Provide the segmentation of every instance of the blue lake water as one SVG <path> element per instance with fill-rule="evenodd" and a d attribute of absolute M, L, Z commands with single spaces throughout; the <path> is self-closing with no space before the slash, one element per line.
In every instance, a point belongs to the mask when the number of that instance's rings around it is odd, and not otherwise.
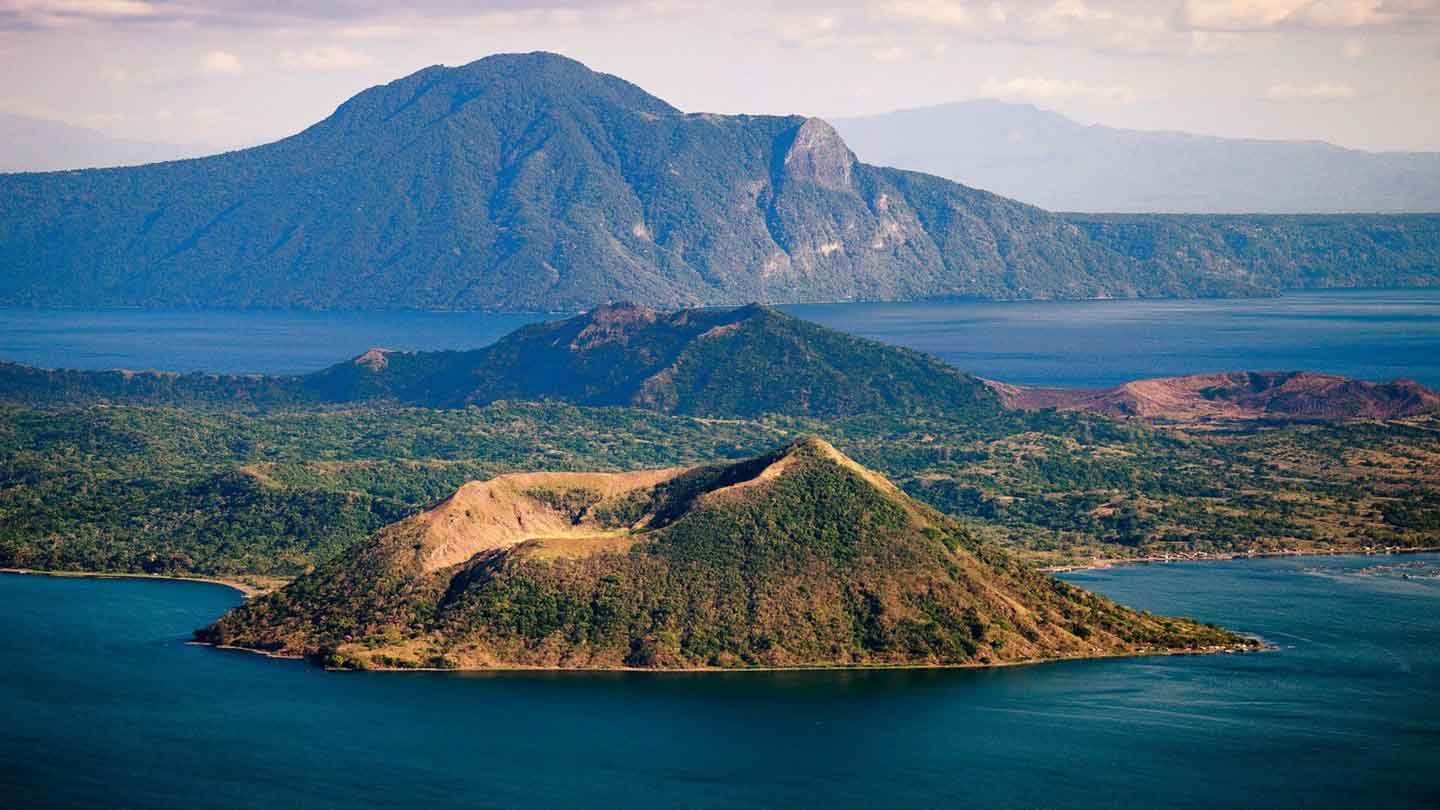
<path fill-rule="evenodd" d="M 1408 377 L 1440 388 L 1440 291 L 1418 290 L 1304 292 L 1271 299 L 798 305 L 783 309 L 833 328 L 929 352 L 965 370 L 991 378 L 1026 384 L 1102 387 L 1138 378 L 1227 370 L 1316 370 L 1375 380 Z M 68 310 L 10 310 L 0 310 L 0 358 L 48 367 L 93 368 L 153 368 L 181 371 L 300 373 L 315 370 L 378 346 L 399 349 L 476 348 L 526 323 L 560 316 L 433 312 L 359 313 L 355 312 Z"/>
<path fill-rule="evenodd" d="M 238 601 L 229 589 L 192 583 L 0 576 L 0 805 L 11 807 L 485 807 L 489 806 L 722 807 L 1183 807 L 1434 808 L 1440 798 L 1440 555 L 1259 560 L 1149 566 L 1070 574 L 1066 578 L 1134 606 L 1195 616 L 1259 634 L 1279 647 L 1263 654 L 1094 661 L 989 670 L 695 674 L 330 674 L 302 664 L 185 645 L 186 635 Z"/>

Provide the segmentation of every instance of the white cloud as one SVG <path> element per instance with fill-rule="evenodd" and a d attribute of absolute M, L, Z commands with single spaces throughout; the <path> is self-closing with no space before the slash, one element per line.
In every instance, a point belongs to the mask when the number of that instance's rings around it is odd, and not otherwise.
<path fill-rule="evenodd" d="M 348 26 L 338 29 L 334 33 L 337 38 L 357 40 L 405 39 L 415 35 L 415 30 L 409 26 L 382 24 L 374 24 L 372 25 L 358 25 Z"/>
<path fill-rule="evenodd" d="M 1321 82 L 1310 84 L 1279 83 L 1271 86 L 1266 93 L 1268 99 L 1283 101 L 1308 100 L 1333 101 L 1354 98 L 1357 94 L 1355 89 L 1348 84 Z"/>
<path fill-rule="evenodd" d="M 858 33 L 849 29 L 845 19 L 831 15 L 802 15 L 782 19 L 772 30 L 777 33 L 780 44 L 787 47 L 813 47 L 834 46 L 861 47 L 874 49 L 886 47 L 885 40 L 871 32 Z"/>
<path fill-rule="evenodd" d="M 1280 23 L 1300 8 L 1307 4 L 1309 0 L 1186 0 L 1183 10 L 1184 22 L 1194 28 L 1205 30 L 1244 30 L 1269 27 Z"/>
<path fill-rule="evenodd" d="M 141 19 L 156 16 L 158 12 L 157 6 L 138 0 L 3 0 L 0 4 L 0 13 L 23 20 L 33 26 L 48 27 L 64 26 L 86 21 L 121 21 Z"/>
<path fill-rule="evenodd" d="M 892 0 L 881 9 L 889 16 L 897 19 L 934 25 L 957 27 L 965 27 L 974 23 L 974 15 L 965 4 L 951 0 Z"/>
<path fill-rule="evenodd" d="M 323 46 L 300 51 L 287 51 L 282 54 L 281 60 L 284 65 L 293 69 L 315 71 L 335 71 L 351 69 L 370 64 L 371 59 L 365 54 L 343 46 Z"/>
<path fill-rule="evenodd" d="M 873 49 L 871 52 L 871 56 L 875 61 L 885 63 L 891 63 L 902 62 L 908 60 L 911 54 L 906 48 L 893 45 L 885 47 Z"/>
<path fill-rule="evenodd" d="M 1030 19 L 1037 21 L 1049 22 L 1058 21 L 1105 21 L 1114 19 L 1115 13 L 1109 10 L 1091 7 L 1080 0 L 1058 0 L 1051 5 L 1036 12 Z"/>
<path fill-rule="evenodd" d="M 1339 29 L 1422 21 L 1440 11 L 1440 0 L 1186 0 L 1182 12 L 1183 23 L 1195 29 L 1243 31 L 1287 27 Z"/>
<path fill-rule="evenodd" d="M 243 72 L 243 66 L 238 57 L 231 53 L 221 50 L 212 50 L 203 57 L 200 64 L 200 71 L 206 75 L 215 76 L 237 75 Z"/>
<path fill-rule="evenodd" d="M 1120 104 L 1130 104 L 1138 100 L 1135 92 L 1128 87 L 1091 85 L 1077 80 L 1056 79 L 1038 76 L 1013 78 L 1003 81 L 991 76 L 981 86 L 981 94 L 993 97 L 1034 101 L 1049 101 L 1060 98 L 1075 97 Z"/>

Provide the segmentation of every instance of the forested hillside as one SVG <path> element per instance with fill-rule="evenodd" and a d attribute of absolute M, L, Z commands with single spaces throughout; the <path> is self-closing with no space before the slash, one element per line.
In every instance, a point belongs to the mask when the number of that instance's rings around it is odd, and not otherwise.
<path fill-rule="evenodd" d="M 554 54 L 495 55 L 461 67 L 433 67 L 360 93 L 318 124 L 277 143 L 211 157 L 130 168 L 0 175 L 0 305 L 418 308 L 569 311 L 622 300 L 665 306 L 947 297 L 1038 298 L 1242 295 L 1302 286 L 1432 284 L 1440 277 L 1440 217 L 1304 220 L 1072 219 L 937 177 L 862 164 L 827 123 L 810 117 L 686 114 L 633 85 Z"/>

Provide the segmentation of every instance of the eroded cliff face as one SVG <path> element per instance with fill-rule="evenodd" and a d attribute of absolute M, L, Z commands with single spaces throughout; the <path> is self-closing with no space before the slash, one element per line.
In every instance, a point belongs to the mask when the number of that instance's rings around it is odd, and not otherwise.
<path fill-rule="evenodd" d="M 808 118 L 797 129 L 783 158 L 784 176 L 787 181 L 812 183 L 828 190 L 840 192 L 854 192 L 852 169 L 856 162 L 855 157 L 834 129 L 826 122 L 817 118 Z"/>

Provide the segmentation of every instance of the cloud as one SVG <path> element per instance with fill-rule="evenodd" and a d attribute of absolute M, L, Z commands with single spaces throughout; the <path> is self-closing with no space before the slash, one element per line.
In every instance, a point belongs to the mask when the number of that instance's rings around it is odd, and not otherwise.
<path fill-rule="evenodd" d="M 1343 44 L 1341 50 L 1342 56 L 1348 61 L 1353 61 L 1359 59 L 1368 54 L 1368 47 L 1361 41 L 1354 39 L 1348 39 Z"/>
<path fill-rule="evenodd" d="M 952 0 L 892 0 L 881 7 L 882 13 L 896 19 L 933 25 L 953 27 L 969 27 L 975 20 L 974 14 L 966 4 Z"/>
<path fill-rule="evenodd" d="M 220 76 L 237 75 L 243 72 L 244 68 L 240 60 L 234 54 L 221 50 L 212 50 L 205 55 L 200 64 L 200 69 L 203 74 L 211 76 Z"/>
<path fill-rule="evenodd" d="M 1027 44 L 1083 48 L 1099 53 L 1145 55 L 1205 55 L 1217 53 L 1234 45 L 1233 34 L 1189 30 L 1177 27 L 1173 15 L 1158 12 L 1154 4 L 1117 5 L 1113 0 L 1105 5 L 1084 0 L 1055 0 L 1039 6 L 991 36 Z"/>
<path fill-rule="evenodd" d="M 140 0 L 3 0 L 0 4 L 0 16 L 27 21 L 34 26 L 62 26 L 88 20 L 120 21 L 141 19 L 155 16 L 159 11 L 154 4 Z"/>
<path fill-rule="evenodd" d="M 300 51 L 287 51 L 282 54 L 281 62 L 291 69 L 323 72 L 347 70 L 370 64 L 371 60 L 366 54 L 341 46 L 323 46 Z"/>
<path fill-rule="evenodd" d="M 415 34 L 415 30 L 409 26 L 385 24 L 362 24 L 342 27 L 333 33 L 338 38 L 356 40 L 369 40 L 400 39 L 409 38 Z"/>
<path fill-rule="evenodd" d="M 1113 103 L 1130 104 L 1138 100 L 1135 92 L 1128 87 L 1091 85 L 1077 80 L 1057 79 L 1037 76 L 1013 78 L 1003 81 L 991 76 L 980 86 L 981 94 L 993 97 L 1034 101 L 1050 101 L 1061 98 L 1080 98 Z"/>
<path fill-rule="evenodd" d="M 1440 10 L 1440 0 L 1185 0 L 1181 15 L 1184 24 L 1196 30 L 1229 31 L 1251 31 L 1287 27 L 1296 28 L 1341 29 L 1407 23 L 1421 23 L 1433 19 Z"/>
<path fill-rule="evenodd" d="M 1280 83 L 1272 85 L 1267 91 L 1266 97 L 1272 100 L 1283 101 L 1301 101 L 1305 100 L 1326 101 L 1334 101 L 1354 98 L 1357 94 L 1355 89 L 1348 84 L 1321 82 L 1312 84 L 1299 85 L 1291 83 Z"/>
<path fill-rule="evenodd" d="M 911 55 L 908 49 L 898 46 L 889 46 L 871 50 L 871 56 L 875 61 L 885 63 L 893 63 L 902 62 L 908 60 Z"/>
<path fill-rule="evenodd" d="M 1039 22 L 1051 23 L 1059 21 L 1106 21 L 1114 19 L 1116 15 L 1113 11 L 1091 7 L 1080 0 L 1057 0 L 1053 4 L 1038 11 L 1031 16 L 1031 20 Z"/>
<path fill-rule="evenodd" d="M 20 30 L 144 23 L 182 27 L 239 28 L 282 28 L 302 24 L 321 24 L 336 28 L 389 27 L 395 20 L 441 22 L 498 21 L 565 21 L 592 10 L 605 10 L 620 14 L 660 14 L 662 3 L 627 0 L 486 0 L 480 4 L 467 0 L 416 0 L 399 8 L 379 0 L 294 0 L 284 3 L 247 0 L 0 0 L 0 29 Z"/>

